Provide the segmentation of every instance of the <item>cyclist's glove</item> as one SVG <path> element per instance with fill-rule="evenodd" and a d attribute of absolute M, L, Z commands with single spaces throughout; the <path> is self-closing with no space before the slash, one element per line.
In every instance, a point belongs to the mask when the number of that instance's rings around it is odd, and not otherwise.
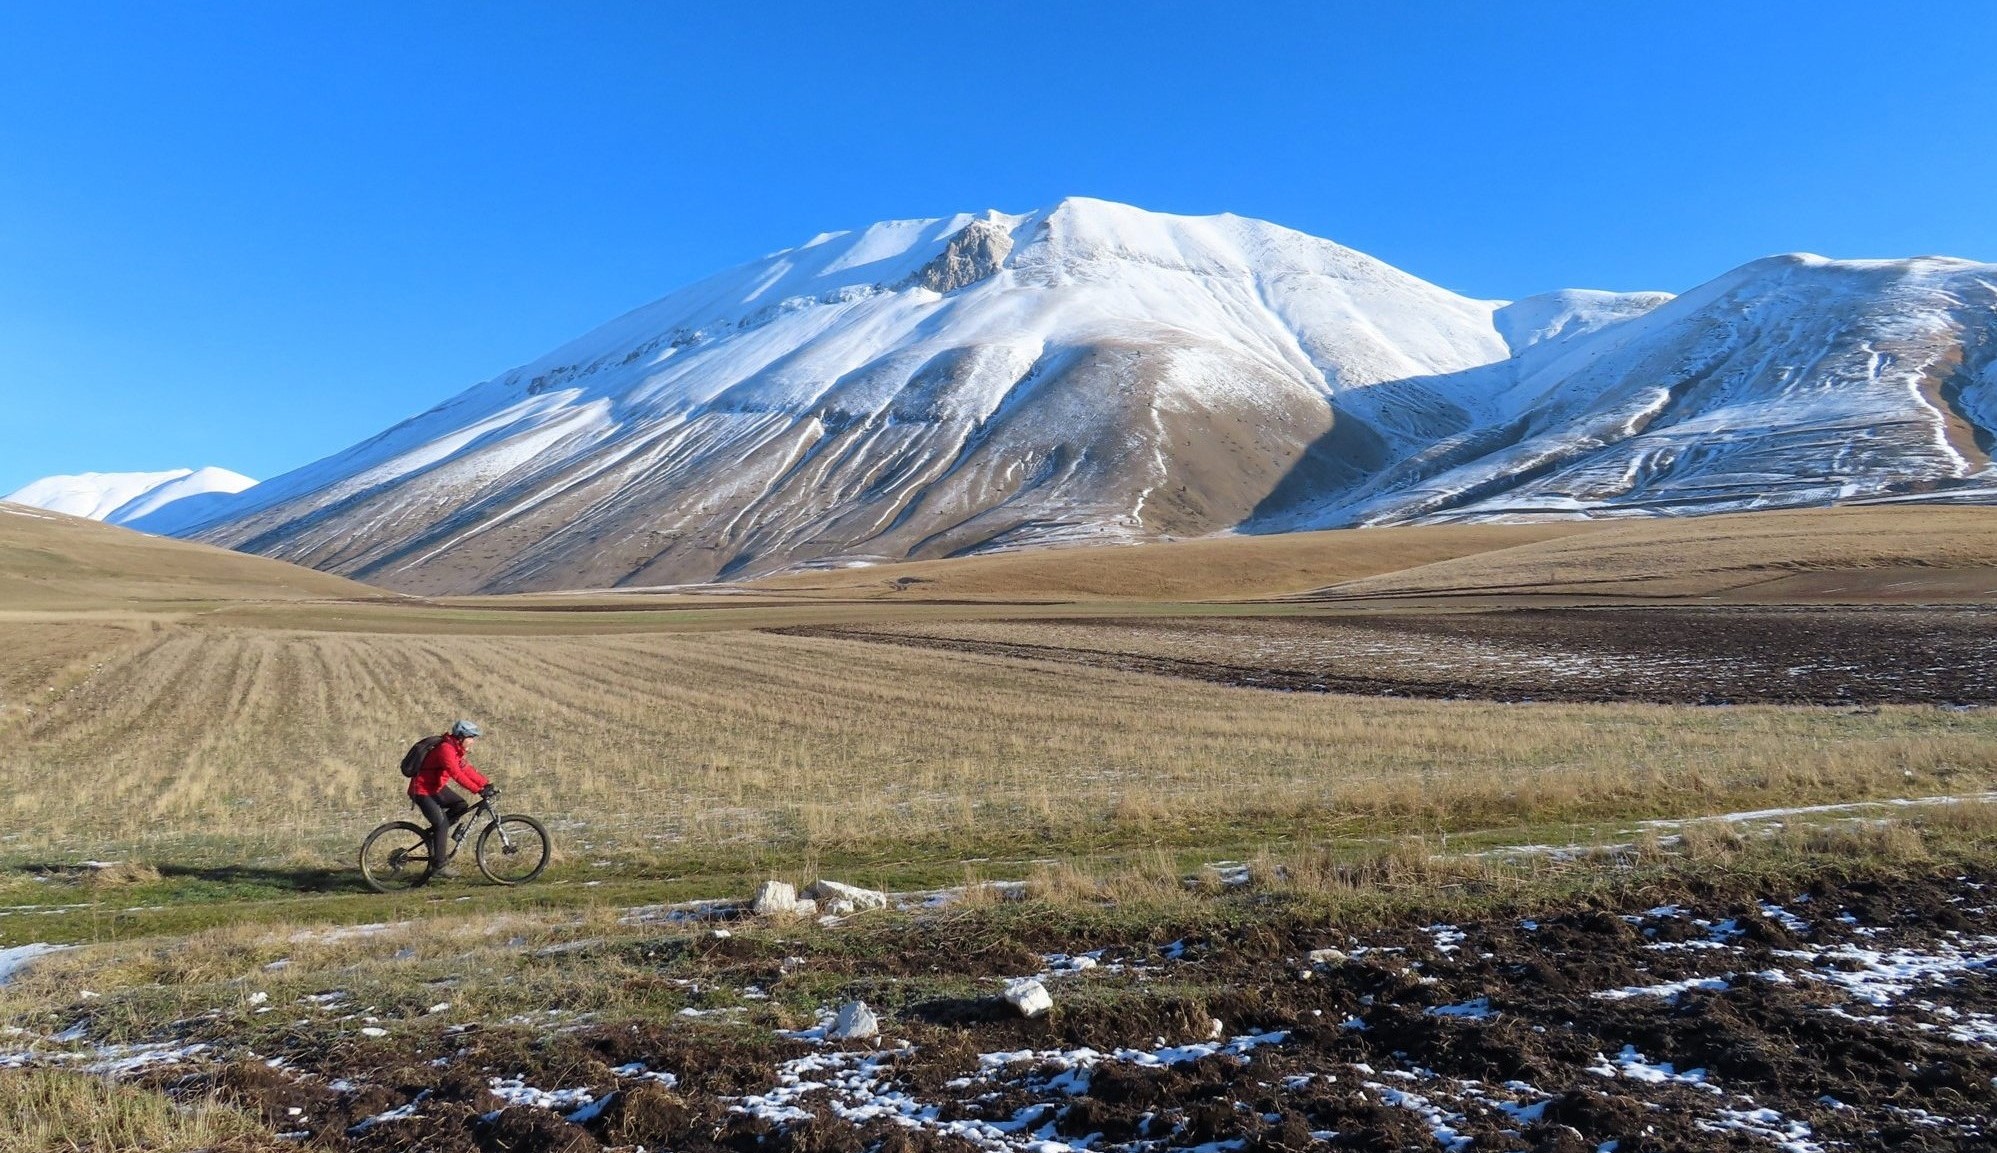
<path fill-rule="evenodd" d="M 490 800 L 496 798 L 499 794 L 498 786 L 490 784 L 480 791 L 480 796 L 485 799 Z"/>

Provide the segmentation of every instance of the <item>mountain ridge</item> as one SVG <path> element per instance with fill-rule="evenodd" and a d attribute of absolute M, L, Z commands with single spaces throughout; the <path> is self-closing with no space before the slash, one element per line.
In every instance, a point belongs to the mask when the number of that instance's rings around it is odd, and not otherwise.
<path fill-rule="evenodd" d="M 959 214 L 826 234 L 679 289 L 327 459 L 211 504 L 171 531 L 416 592 L 505 591 L 736 579 L 792 569 L 1048 545 L 1460 519 L 1662 514 L 1895 497 L 1922 486 L 1966 491 L 1989 480 L 1995 267 L 1964 261 L 1839 262 L 1799 255 L 1754 261 L 1681 295 L 1568 290 L 1507 302 L 1469 300 L 1331 241 L 1240 216 L 1181 217 L 1075 197 L 1038 212 Z"/>
<path fill-rule="evenodd" d="M 168 523 L 167 505 L 211 494 L 232 495 L 256 484 L 255 480 L 226 469 L 208 466 L 198 469 L 176 469 L 152 472 L 99 473 L 93 472 L 43 477 L 0 497 L 3 501 L 120 525 L 150 518 L 155 525 Z"/>

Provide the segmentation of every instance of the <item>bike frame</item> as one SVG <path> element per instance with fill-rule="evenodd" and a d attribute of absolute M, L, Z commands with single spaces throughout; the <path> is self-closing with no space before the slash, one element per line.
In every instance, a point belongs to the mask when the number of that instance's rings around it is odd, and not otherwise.
<path fill-rule="evenodd" d="M 467 809 L 454 824 L 451 832 L 452 852 L 453 857 L 478 821 L 477 817 L 482 813 L 488 818 L 492 827 L 497 828 L 503 848 L 512 850 L 513 844 L 499 813 L 488 798 L 481 797 L 476 804 Z"/>

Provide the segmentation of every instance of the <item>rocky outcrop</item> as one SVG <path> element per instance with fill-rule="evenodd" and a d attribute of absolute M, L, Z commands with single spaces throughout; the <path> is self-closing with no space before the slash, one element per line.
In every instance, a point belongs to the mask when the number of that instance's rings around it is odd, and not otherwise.
<path fill-rule="evenodd" d="M 799 911 L 799 901 L 794 887 L 789 883 L 771 880 L 762 885 L 751 903 L 751 912 L 758 916 L 796 916 Z"/>
<path fill-rule="evenodd" d="M 1008 983 L 1002 995 L 1005 1000 L 1014 1006 L 1022 1016 L 1030 1018 L 1039 1016 L 1049 1011 L 1054 1007 L 1052 999 L 1042 982 L 1035 978 L 1019 978 Z"/>
<path fill-rule="evenodd" d="M 873 1038 L 879 1034 L 878 1017 L 863 1000 L 844 1004 L 827 1030 L 826 1037 L 831 1040 L 863 1040 Z"/>
<path fill-rule="evenodd" d="M 1011 234 L 998 222 L 979 220 L 969 224 L 948 241 L 943 252 L 909 277 L 906 286 L 920 286 L 939 293 L 947 293 L 987 279 L 1000 270 L 1013 245 Z"/>
<path fill-rule="evenodd" d="M 888 896 L 884 892 L 845 884 L 835 881 L 820 879 L 806 889 L 807 895 L 829 905 L 844 900 L 854 910 L 875 910 L 888 908 Z"/>

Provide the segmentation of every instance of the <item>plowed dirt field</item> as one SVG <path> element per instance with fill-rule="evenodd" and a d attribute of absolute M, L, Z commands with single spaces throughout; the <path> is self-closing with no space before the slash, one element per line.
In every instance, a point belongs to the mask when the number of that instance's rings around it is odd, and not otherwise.
<path fill-rule="evenodd" d="M 1666 703 L 1981 704 L 1997 702 L 1997 609 L 1956 607 L 1890 608 L 1679 608 L 1673 607 L 1306 616 L 1046 619 L 788 630 L 797 633 L 1106 667 L 1271 689 L 1513 701 L 1640 701 Z"/>
<path fill-rule="evenodd" d="M 452 1022 L 448 979 L 429 1010 L 358 1001 L 338 984 L 181 1021 L 142 1044 L 92 1046 L 89 1006 L 56 1037 L 18 1031 L 0 1045 L 0 1079 L 10 1064 L 114 1069 L 183 1099 L 218 1094 L 306 1149 L 467 1151 L 650 1149 L 857 1153 L 868 1149 L 1021 1153 L 1347 1149 L 1660 1150 L 1988 1149 L 1997 1096 L 1997 876 L 1819 883 L 1808 890 L 1579 907 L 1544 915 L 1350 930 L 1278 914 L 1182 935 L 1072 940 L 1019 923 L 999 936 L 944 909 L 906 924 L 902 949 L 850 951 L 831 933 L 720 932 L 698 918 L 622 944 L 586 941 L 534 954 L 564 964 L 607 949 L 686 1007 L 663 1020 L 612 1019 L 567 1005 L 517 1020 Z M 833 1008 L 862 997 L 880 1014 L 878 1037 L 828 1040 Z M 1056 1008 L 1026 1020 L 997 994 L 1006 978 L 1042 980 Z M 376 925 L 368 939 L 384 955 L 403 948 L 408 929 Z"/>

